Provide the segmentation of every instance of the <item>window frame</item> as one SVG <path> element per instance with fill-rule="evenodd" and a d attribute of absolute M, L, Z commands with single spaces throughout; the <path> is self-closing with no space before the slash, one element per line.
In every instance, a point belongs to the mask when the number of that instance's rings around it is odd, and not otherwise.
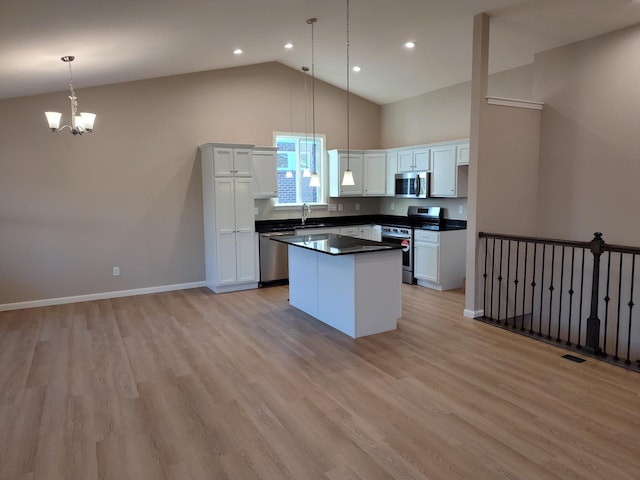
<path fill-rule="evenodd" d="M 297 201 L 301 199 L 300 182 L 296 182 L 296 203 L 279 203 L 279 197 L 275 197 L 274 202 L 274 208 L 279 209 L 290 209 L 299 208 L 304 203 L 308 203 L 311 207 L 327 205 L 327 198 L 329 189 L 327 183 L 329 162 L 328 161 L 326 142 L 326 134 L 316 133 L 315 140 L 319 147 L 318 156 L 316 160 L 317 172 L 320 177 L 320 187 L 317 187 L 317 202 L 305 202 Z M 306 141 L 312 143 L 315 135 L 308 133 L 273 131 L 273 144 L 277 149 L 279 137 L 295 138 L 298 142 Z M 301 179 L 302 171 L 302 167 L 300 163 L 300 158 L 296 155 L 296 173 Z"/>

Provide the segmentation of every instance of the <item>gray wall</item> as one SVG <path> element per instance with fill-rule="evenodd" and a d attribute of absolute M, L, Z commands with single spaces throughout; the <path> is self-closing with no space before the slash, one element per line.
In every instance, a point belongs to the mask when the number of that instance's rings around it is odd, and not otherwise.
<path fill-rule="evenodd" d="M 258 65 L 84 89 L 77 85 L 80 107 L 98 114 L 94 133 L 75 138 L 67 132 L 49 133 L 43 111 L 58 110 L 68 119 L 67 92 L 0 100 L 0 304 L 202 281 L 204 276 L 201 175 L 196 146 L 211 141 L 272 145 L 273 130 L 304 132 L 304 84 L 302 73 L 276 63 Z M 346 146 L 345 102 L 344 91 L 321 82 L 316 83 L 316 131 L 326 134 L 328 149 Z M 378 148 L 380 107 L 353 95 L 351 139 L 352 148 Z M 121 277 L 112 277 L 112 266 L 120 266 Z"/>
<path fill-rule="evenodd" d="M 602 231 L 607 242 L 640 246 L 640 225 L 637 221 L 638 213 L 638 184 L 640 180 L 640 32 L 640 25 L 539 54 L 535 59 L 534 95 L 545 103 L 542 119 L 539 185 L 538 231 L 541 235 L 579 240 L 591 240 L 593 232 Z"/>

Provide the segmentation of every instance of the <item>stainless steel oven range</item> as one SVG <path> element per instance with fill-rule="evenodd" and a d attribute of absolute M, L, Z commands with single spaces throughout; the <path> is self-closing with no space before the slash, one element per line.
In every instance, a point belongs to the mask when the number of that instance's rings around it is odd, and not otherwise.
<path fill-rule="evenodd" d="M 394 226 L 387 226 L 383 225 L 381 228 L 381 241 L 401 245 L 402 245 L 402 282 L 411 284 L 414 282 L 413 275 L 413 231 L 410 227 Z"/>

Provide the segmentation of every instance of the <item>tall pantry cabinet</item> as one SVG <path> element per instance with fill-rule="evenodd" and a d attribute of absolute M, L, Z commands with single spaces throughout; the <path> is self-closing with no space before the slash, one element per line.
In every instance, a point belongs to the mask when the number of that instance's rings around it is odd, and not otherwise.
<path fill-rule="evenodd" d="M 252 169 L 252 145 L 238 145 L 209 143 L 200 146 L 202 169 L 205 254 L 206 284 L 214 292 L 221 293 L 254 288 L 258 287 L 258 247 L 255 234 L 254 203 Z"/>

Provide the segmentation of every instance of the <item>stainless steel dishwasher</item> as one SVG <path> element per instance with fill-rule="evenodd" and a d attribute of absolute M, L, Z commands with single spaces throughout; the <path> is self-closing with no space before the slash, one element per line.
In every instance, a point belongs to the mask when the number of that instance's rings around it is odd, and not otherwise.
<path fill-rule="evenodd" d="M 295 231 L 279 231 L 275 232 L 264 232 L 260 234 L 259 250 L 260 266 L 260 284 L 265 283 L 284 280 L 288 279 L 288 248 L 287 244 L 271 240 L 271 238 L 279 236 L 295 235 Z"/>

